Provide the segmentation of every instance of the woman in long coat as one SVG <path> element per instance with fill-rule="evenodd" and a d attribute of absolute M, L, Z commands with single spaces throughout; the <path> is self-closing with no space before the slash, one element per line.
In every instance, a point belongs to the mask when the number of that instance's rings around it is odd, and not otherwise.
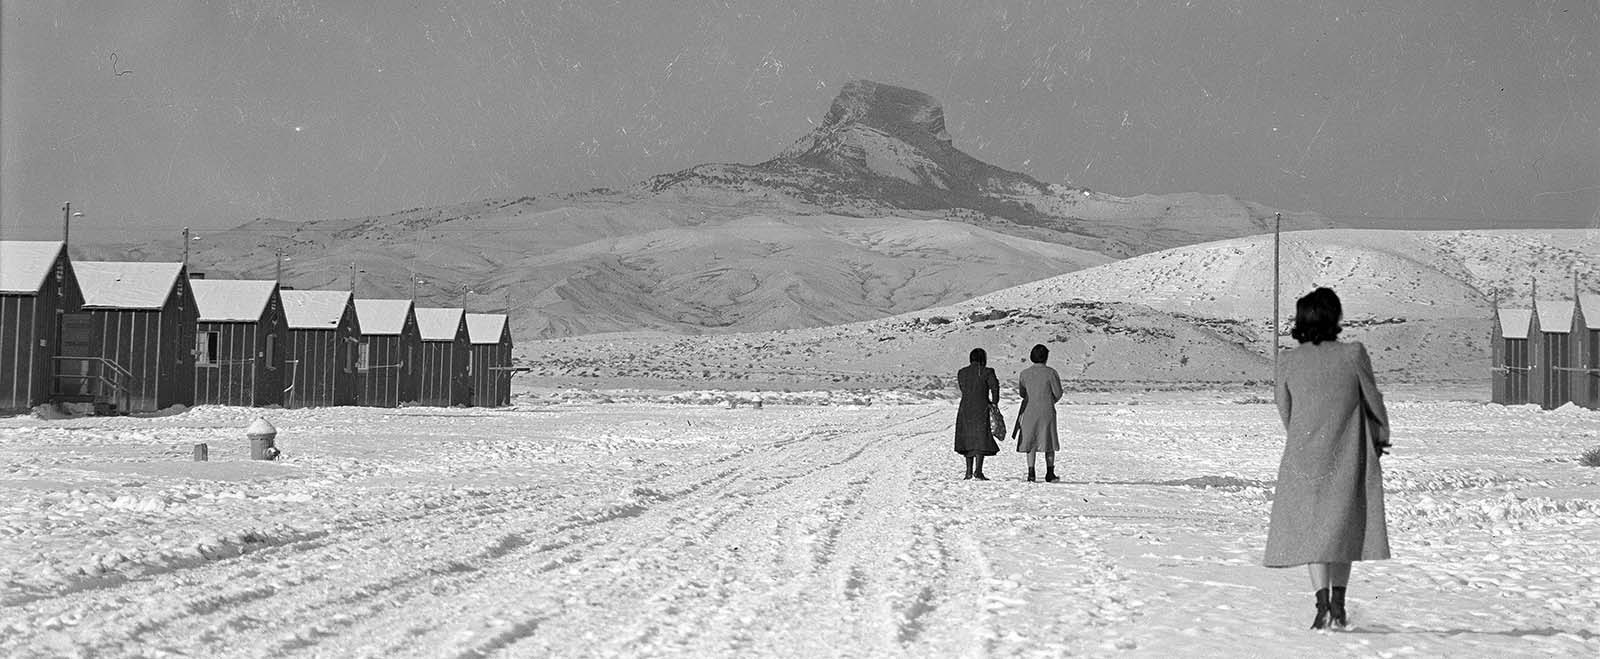
<path fill-rule="evenodd" d="M 1347 626 L 1345 596 L 1353 561 L 1389 559 L 1380 456 L 1388 447 L 1388 419 L 1382 396 L 1377 388 L 1369 355 L 1361 343 L 1336 341 L 1343 309 L 1337 296 L 1330 288 L 1319 288 L 1298 300 L 1293 335 L 1301 345 L 1282 354 L 1277 378 L 1276 403 L 1288 436 L 1279 469 L 1264 560 L 1267 567 L 1307 565 L 1315 593 L 1317 612 L 1312 629 Z"/>
<path fill-rule="evenodd" d="M 1017 440 L 1017 451 L 1028 454 L 1028 482 L 1036 481 L 1036 458 L 1038 452 L 1044 452 L 1047 470 L 1045 482 L 1055 482 L 1059 480 L 1054 471 L 1055 454 L 1059 447 L 1055 405 L 1064 394 L 1058 373 L 1047 365 L 1048 349 L 1040 343 L 1032 348 L 1029 359 L 1034 363 L 1019 375 L 1018 388 L 1022 401 L 1013 435 Z"/>
<path fill-rule="evenodd" d="M 990 407 L 999 403 L 999 385 L 994 369 L 986 367 L 986 351 L 976 347 L 970 352 L 968 366 L 959 370 L 957 374 L 957 381 L 961 394 L 955 428 L 954 450 L 966 457 L 966 479 L 988 480 L 983 471 L 984 457 L 997 454 L 999 449 L 994 437 L 990 422 Z"/>

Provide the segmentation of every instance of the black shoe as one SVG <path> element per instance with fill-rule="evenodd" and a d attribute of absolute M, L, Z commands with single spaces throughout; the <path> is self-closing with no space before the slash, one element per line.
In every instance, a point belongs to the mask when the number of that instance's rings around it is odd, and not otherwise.
<path fill-rule="evenodd" d="M 1057 482 L 1060 480 L 1056 475 L 1053 469 L 1048 469 L 1045 478 L 1045 482 Z"/>
<path fill-rule="evenodd" d="M 1328 588 L 1324 588 L 1316 591 L 1316 607 L 1317 613 L 1313 623 L 1311 629 L 1316 630 L 1320 630 L 1328 628 L 1331 607 L 1330 600 L 1330 592 Z"/>
<path fill-rule="evenodd" d="M 969 470 L 965 475 L 963 479 L 964 480 L 971 480 L 973 477 L 973 473 Z"/>
<path fill-rule="evenodd" d="M 977 480 L 984 481 L 990 480 L 980 471 L 974 473 L 973 478 Z"/>
<path fill-rule="evenodd" d="M 1036 480 L 1035 469 L 1029 468 L 1027 475 L 1027 482 L 1035 482 Z"/>
<path fill-rule="evenodd" d="M 1346 587 L 1333 587 L 1331 591 L 1329 605 L 1330 611 L 1330 625 L 1334 628 L 1344 628 L 1348 626 L 1347 614 L 1345 604 Z"/>

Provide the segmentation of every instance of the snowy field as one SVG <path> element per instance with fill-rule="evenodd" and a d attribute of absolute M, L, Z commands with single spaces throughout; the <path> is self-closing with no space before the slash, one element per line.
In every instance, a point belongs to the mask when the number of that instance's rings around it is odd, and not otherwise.
<path fill-rule="evenodd" d="M 1358 564 L 1351 587 L 1352 631 L 1309 632 L 1312 598 L 1303 569 L 1271 570 L 1258 566 L 1282 438 L 1273 406 L 1257 393 L 1071 394 L 1060 408 L 1065 447 L 1059 484 L 1026 483 L 1022 456 L 1004 452 L 987 464 L 991 482 L 963 482 L 951 441 L 955 402 L 921 393 L 524 392 L 509 409 L 369 409 L 259 410 L 207 407 L 157 418 L 0 418 L 0 656 L 1061 656 L 1270 656 L 1600 656 L 1600 469 L 1578 464 L 1582 451 L 1600 445 L 1600 413 L 1495 407 L 1437 390 L 1390 391 L 1396 453 L 1384 459 L 1394 561 Z M 284 461 L 250 462 L 242 429 L 259 413 L 277 425 Z M 207 441 L 212 461 L 191 462 L 191 446 Z"/>

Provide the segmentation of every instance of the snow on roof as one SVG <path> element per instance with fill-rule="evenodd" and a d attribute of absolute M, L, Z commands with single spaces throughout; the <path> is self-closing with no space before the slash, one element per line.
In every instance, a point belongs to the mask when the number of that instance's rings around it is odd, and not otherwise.
<path fill-rule="evenodd" d="M 508 317 L 504 314 L 481 314 L 467 313 L 466 318 L 470 343 L 476 344 L 499 344 Z"/>
<path fill-rule="evenodd" d="M 344 310 L 350 299 L 350 291 L 281 290 L 280 294 L 283 304 L 288 325 L 291 329 L 332 329 L 337 328 Z"/>
<path fill-rule="evenodd" d="M 41 288 L 63 246 L 61 241 L 7 241 L 0 241 L 0 292 L 36 294 Z"/>
<path fill-rule="evenodd" d="M 184 266 L 180 263 L 73 261 L 73 268 L 83 295 L 85 307 L 132 309 L 159 309 L 164 306 Z"/>
<path fill-rule="evenodd" d="M 457 308 L 419 308 L 414 309 L 416 316 L 422 340 L 454 340 L 465 309 Z"/>
<path fill-rule="evenodd" d="M 203 322 L 258 321 L 262 316 L 277 285 L 273 280 L 228 280 L 194 279 L 189 283 L 195 297 L 199 320 Z"/>
<path fill-rule="evenodd" d="M 1527 339 L 1532 313 L 1531 309 L 1501 308 L 1497 310 L 1500 320 L 1501 328 L 1504 338 L 1515 339 Z"/>
<path fill-rule="evenodd" d="M 1580 294 L 1578 297 L 1578 304 L 1580 305 L 1587 329 L 1596 330 L 1600 330 L 1600 295 L 1590 294 Z"/>
<path fill-rule="evenodd" d="M 1570 333 L 1575 305 L 1574 301 L 1564 300 L 1538 300 L 1534 303 L 1538 313 L 1541 333 Z"/>
<path fill-rule="evenodd" d="M 399 335 L 403 330 L 406 318 L 412 307 L 412 301 L 408 299 L 356 299 L 355 303 L 358 320 L 363 334 L 370 335 Z"/>

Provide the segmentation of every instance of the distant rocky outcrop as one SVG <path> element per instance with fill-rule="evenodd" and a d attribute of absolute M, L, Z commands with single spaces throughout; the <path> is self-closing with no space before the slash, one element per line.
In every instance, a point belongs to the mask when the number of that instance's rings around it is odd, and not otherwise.
<path fill-rule="evenodd" d="M 755 165 L 709 164 L 651 178 L 645 185 L 650 192 L 697 192 L 708 188 L 781 195 L 838 214 L 868 216 L 907 211 L 934 212 L 947 219 L 975 223 L 1000 231 L 1073 246 L 1121 257 L 1204 241 L 1270 231 L 1274 209 L 1226 196 L 1189 193 L 1122 198 L 1067 184 L 1051 184 L 982 161 L 957 148 L 946 128 L 943 107 L 932 97 L 916 90 L 865 80 L 849 81 L 834 99 L 821 125 L 769 160 Z M 1284 230 L 1328 228 L 1334 225 L 1316 213 L 1285 213 Z"/>
<path fill-rule="evenodd" d="M 945 126 L 943 108 L 929 95 L 909 89 L 863 80 L 849 82 L 834 100 L 821 126 L 760 167 L 776 169 L 791 165 L 821 169 L 861 182 L 888 179 L 960 195 L 1047 192 L 1048 186 L 1028 176 L 985 163 L 955 148 Z"/>
<path fill-rule="evenodd" d="M 304 288 L 354 288 L 363 297 L 408 297 L 415 285 L 419 305 L 467 307 L 476 311 L 510 310 L 512 331 L 519 340 L 610 332 L 725 333 L 829 326 L 948 305 L 996 290 L 1164 248 L 1271 231 L 1272 208 L 1226 196 L 1191 193 L 1121 197 L 1066 184 L 1050 184 L 982 161 L 958 149 L 937 99 L 911 89 L 859 79 L 842 86 L 819 126 L 764 163 L 708 164 L 657 176 L 631 187 L 484 200 L 363 217 L 299 222 L 260 219 L 191 244 L 191 264 L 212 277 L 272 277 L 281 266 L 288 284 Z M 102 250 L 153 260 L 178 258 L 180 247 L 173 241 Z M 1285 229 L 1326 227 L 1325 218 L 1310 214 L 1285 214 Z"/>

